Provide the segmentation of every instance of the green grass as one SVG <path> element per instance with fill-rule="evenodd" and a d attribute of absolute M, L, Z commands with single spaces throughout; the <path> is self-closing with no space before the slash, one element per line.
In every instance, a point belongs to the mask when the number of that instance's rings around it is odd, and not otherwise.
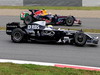
<path fill-rule="evenodd" d="M 0 63 L 0 75 L 100 75 L 100 71 L 95 71 L 81 70 L 77 69 L 63 68 L 53 67 L 47 66 L 43 66 L 28 64 L 20 64 L 6 63 Z"/>
<path fill-rule="evenodd" d="M 0 27 L 0 30 L 6 30 L 6 28 L 4 27 Z"/>
<path fill-rule="evenodd" d="M 0 9 L 44 9 L 42 8 L 48 9 L 61 10 L 100 10 L 100 7 L 73 7 L 59 6 L 0 6 Z"/>

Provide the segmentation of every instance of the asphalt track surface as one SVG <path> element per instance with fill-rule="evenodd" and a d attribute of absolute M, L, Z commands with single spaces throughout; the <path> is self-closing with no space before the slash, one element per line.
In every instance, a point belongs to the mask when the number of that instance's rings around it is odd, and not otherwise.
<path fill-rule="evenodd" d="M 72 45 L 66 44 L 68 45 L 61 44 L 45 43 L 30 42 L 28 43 L 13 43 L 10 38 L 10 36 L 6 35 L 6 32 L 4 31 L 0 31 L 0 59 L 11 59 L 18 60 L 35 61 L 42 62 L 59 63 L 65 64 L 80 65 L 85 66 L 100 67 L 100 41 L 99 44 L 97 45 L 88 45 L 90 44 L 83 46 L 85 47 L 78 47 L 74 45 Z M 93 36 L 98 36 L 100 37 L 100 34 L 90 34 Z M 98 39 L 100 40 L 100 38 Z"/>
<path fill-rule="evenodd" d="M 78 18 L 82 21 L 82 25 L 78 26 L 80 25 L 75 25 L 70 27 L 68 26 L 55 26 L 53 27 L 60 28 L 73 28 L 86 29 L 100 29 L 100 18 Z M 18 16 L 0 16 L 0 26 L 5 27 L 8 22 L 22 22 L 20 23 L 23 24 L 22 21 L 20 21 L 20 17 Z"/>

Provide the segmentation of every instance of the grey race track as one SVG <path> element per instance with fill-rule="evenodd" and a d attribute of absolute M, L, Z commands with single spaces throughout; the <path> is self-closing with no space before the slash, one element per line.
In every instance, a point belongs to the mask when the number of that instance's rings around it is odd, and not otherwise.
<path fill-rule="evenodd" d="M 55 26 L 56 28 L 60 28 L 58 27 L 63 28 L 74 28 L 85 29 L 83 28 L 88 29 L 100 29 L 100 18 L 80 18 L 78 19 L 82 20 L 82 25 L 80 26 L 75 25 L 70 27 L 66 26 Z M 5 27 L 8 22 L 14 22 L 12 21 L 17 22 L 21 22 L 22 25 L 22 21 L 20 21 L 19 16 L 0 16 L 0 26 L 1 26 Z"/>
<path fill-rule="evenodd" d="M 91 45 L 86 45 L 83 47 L 78 47 L 73 45 L 69 45 L 55 44 L 50 43 L 52 44 L 50 44 L 46 43 L 48 44 L 36 43 L 13 43 L 10 38 L 10 36 L 6 35 L 6 32 L 4 31 L 0 31 L 0 59 L 7 59 L 22 60 L 34 61 L 43 62 L 58 63 L 67 64 L 80 65 L 87 66 L 100 67 L 100 41 L 99 44 L 97 46 Z M 91 34 L 93 37 L 93 35 L 95 36 L 99 36 L 100 38 L 100 34 Z"/>

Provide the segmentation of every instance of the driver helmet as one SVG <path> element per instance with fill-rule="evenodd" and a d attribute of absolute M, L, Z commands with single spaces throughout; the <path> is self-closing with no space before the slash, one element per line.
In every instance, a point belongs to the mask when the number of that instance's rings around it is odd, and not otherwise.
<path fill-rule="evenodd" d="M 48 15 L 47 10 L 43 9 L 42 10 L 42 15 Z"/>
<path fill-rule="evenodd" d="M 48 25 L 47 27 L 53 29 L 53 26 L 52 25 Z"/>

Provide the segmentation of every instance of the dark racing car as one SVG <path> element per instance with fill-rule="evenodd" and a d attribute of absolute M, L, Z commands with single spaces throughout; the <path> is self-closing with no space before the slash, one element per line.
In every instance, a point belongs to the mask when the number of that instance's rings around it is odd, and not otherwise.
<path fill-rule="evenodd" d="M 73 16 L 61 16 L 56 14 L 54 15 L 51 14 L 46 12 L 46 10 L 42 9 L 44 10 L 28 10 L 32 13 L 26 12 L 22 12 L 20 15 L 20 19 L 24 21 L 23 22 L 27 25 L 33 23 L 31 22 L 40 21 L 46 21 L 46 24 L 58 25 L 62 25 L 71 26 L 74 24 L 76 24 L 81 25 L 81 21 L 77 19 Z"/>
<path fill-rule="evenodd" d="M 32 22 L 34 23 L 25 26 L 21 26 L 20 23 L 16 22 L 8 23 L 6 26 L 6 33 L 9 35 L 11 35 L 11 40 L 16 43 L 30 41 L 34 41 L 32 40 L 43 42 L 48 42 L 63 43 L 67 43 L 74 44 L 79 46 L 83 46 L 87 43 L 96 44 L 98 44 L 98 37 L 93 37 L 86 33 L 85 33 L 81 30 L 76 31 L 72 30 L 68 30 L 57 28 L 59 29 L 54 29 L 52 25 L 45 26 L 46 24 L 46 22 L 44 21 L 38 21 L 36 22 Z"/>

